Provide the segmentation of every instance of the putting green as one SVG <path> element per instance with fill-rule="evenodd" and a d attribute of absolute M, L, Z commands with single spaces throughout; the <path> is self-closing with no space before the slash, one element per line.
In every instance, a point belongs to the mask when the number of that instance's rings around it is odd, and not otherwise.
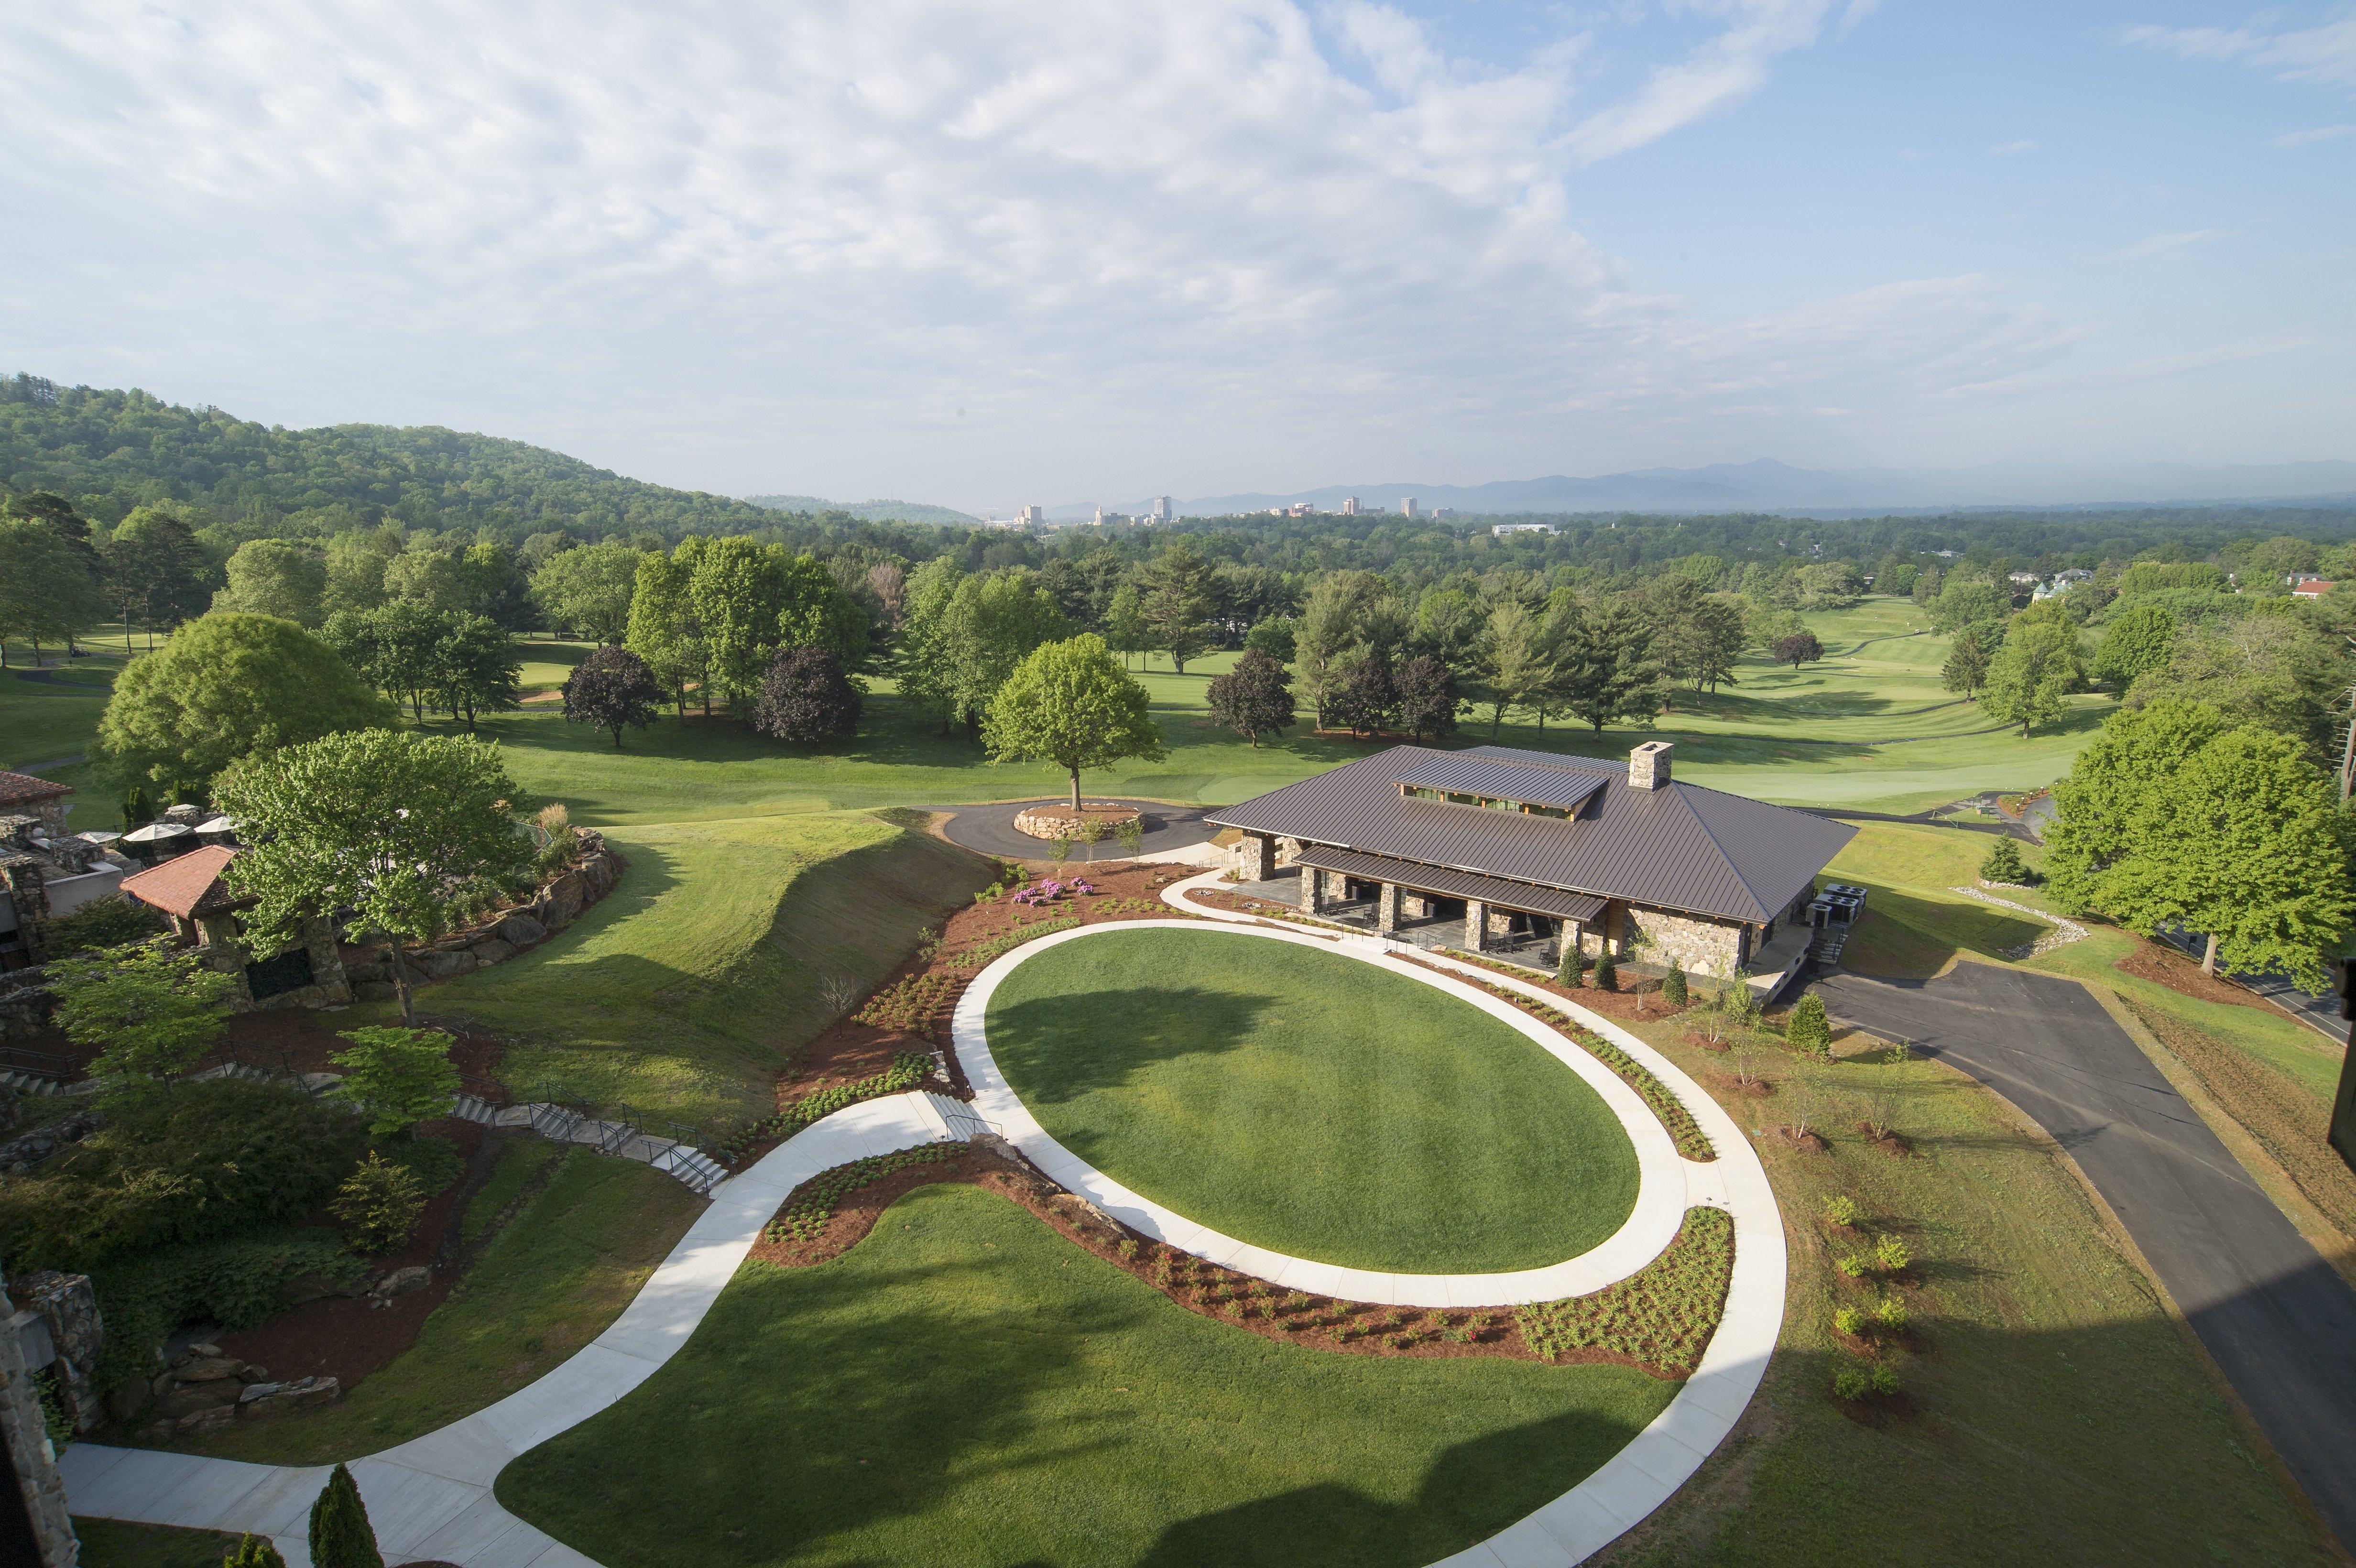
<path fill-rule="evenodd" d="M 1577 1074 L 1509 1024 L 1420 981 L 1334 953 L 1230 932 L 1164 929 L 1096 933 L 1034 952 L 1000 982 L 985 1013 L 989 1048 L 1011 1086 L 1052 1136 L 1115 1180 L 1198 1223 L 1263 1248 L 1347 1267 L 1411 1273 L 1492 1273 L 1545 1266 L 1587 1252 L 1617 1231 L 1631 1212 L 1640 1182 L 1635 1150 L 1610 1108 Z"/>

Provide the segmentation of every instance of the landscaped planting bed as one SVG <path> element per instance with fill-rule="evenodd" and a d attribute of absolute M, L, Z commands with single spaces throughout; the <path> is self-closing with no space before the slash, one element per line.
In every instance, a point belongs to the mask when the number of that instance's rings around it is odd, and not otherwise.
<path fill-rule="evenodd" d="M 496 1483 L 502 1505 L 597 1561 L 620 1567 L 691 1563 L 707 1568 L 858 1563 L 903 1568 L 1284 1563 L 1312 1568 L 1421 1568 L 1492 1534 L 1558 1495 L 1614 1455 L 1665 1406 L 1676 1386 L 1619 1366 L 1559 1367 L 1498 1356 L 1324 1355 L 1182 1310 L 1132 1275 L 1073 1248 L 1030 1214 L 968 1184 L 919 1187 L 884 1211 L 865 1241 L 829 1264 L 796 1269 L 746 1264 L 681 1351 L 616 1405 L 511 1463 Z"/>
<path fill-rule="evenodd" d="M 1522 1339 L 1535 1352 L 1550 1360 L 1610 1360 L 1641 1367 L 1663 1376 L 1686 1378 L 1694 1372 L 1721 1317 L 1733 1265 L 1734 1234 L 1731 1215 L 1712 1207 L 1688 1209 L 1677 1237 L 1661 1257 L 1633 1276 L 1588 1296 L 1523 1307 L 1515 1314 Z"/>
<path fill-rule="evenodd" d="M 1039 952 L 1006 975 L 991 998 L 986 1025 L 992 1057 L 1033 1115 L 1065 1147 L 1131 1189 L 1206 1227 L 1271 1250 L 1346 1266 L 1414 1273 L 1497 1272 L 1543 1266 L 1585 1253 L 1617 1231 L 1633 1206 L 1638 1177 L 1634 1150 L 1612 1112 L 1580 1076 L 1513 1026 L 1419 980 L 1344 955 L 1207 925 L 1094 934 Z"/>

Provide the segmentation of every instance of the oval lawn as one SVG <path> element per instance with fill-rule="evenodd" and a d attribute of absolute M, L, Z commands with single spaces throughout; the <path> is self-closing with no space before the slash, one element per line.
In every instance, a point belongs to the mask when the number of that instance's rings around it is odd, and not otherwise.
<path fill-rule="evenodd" d="M 1167 929 L 1100 931 L 1035 951 L 1000 981 L 985 1013 L 989 1049 L 1012 1088 L 1054 1138 L 1116 1180 L 1198 1223 L 1258 1246 L 1333 1264 L 1403 1273 L 1492 1273 L 1545 1266 L 1589 1251 L 1628 1219 L 1640 1181 L 1634 1149 L 1609 1107 L 1577 1074 L 1510 1025 L 1423 982 L 1340 954 L 1237 933 Z"/>

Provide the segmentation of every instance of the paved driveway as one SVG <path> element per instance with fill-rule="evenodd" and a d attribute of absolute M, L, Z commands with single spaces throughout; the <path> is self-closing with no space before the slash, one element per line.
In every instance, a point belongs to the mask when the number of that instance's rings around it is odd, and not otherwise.
<path fill-rule="evenodd" d="M 2210 1351 L 2342 1542 L 2356 1547 L 2356 1293 L 2320 1258 L 2119 1026 L 2081 986 L 2058 978 L 1965 962 L 1939 980 L 1890 982 L 1837 974 L 1817 986 L 1833 1017 L 1885 1038 L 1908 1040 L 1993 1087 L 2044 1127 L 2075 1160 L 2125 1224 Z"/>

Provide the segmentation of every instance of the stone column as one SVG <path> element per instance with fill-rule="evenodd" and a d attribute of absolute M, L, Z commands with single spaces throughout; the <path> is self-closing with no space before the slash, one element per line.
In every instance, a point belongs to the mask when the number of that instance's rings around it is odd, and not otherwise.
<path fill-rule="evenodd" d="M 1493 908 L 1487 912 L 1488 933 L 1492 938 L 1504 939 L 1510 934 L 1512 916 L 1510 912 L 1499 911 Z"/>
<path fill-rule="evenodd" d="M 1304 913 L 1314 914 L 1321 912 L 1323 886 L 1322 880 L 1323 873 L 1315 868 L 1303 866 L 1300 868 L 1300 907 Z"/>
<path fill-rule="evenodd" d="M 1237 869 L 1245 881 L 1259 881 L 1268 880 L 1276 869 L 1275 843 L 1271 835 L 1246 834 L 1236 846 Z"/>
<path fill-rule="evenodd" d="M 1387 933 L 1398 930 L 1400 918 L 1401 891 L 1398 885 L 1387 882 L 1378 884 L 1376 929 Z"/>
<path fill-rule="evenodd" d="M 1487 951 L 1488 909 L 1483 901 L 1468 900 L 1466 903 L 1464 945 L 1475 953 Z"/>
<path fill-rule="evenodd" d="M 34 1378 L 14 1334 L 0 1334 L 0 1442 L 5 1440 L 14 1480 L 19 1490 L 42 1568 L 75 1568 L 79 1550 Z"/>
<path fill-rule="evenodd" d="M 102 1322 L 91 1282 L 87 1276 L 44 1270 L 26 1277 L 22 1290 L 29 1308 L 38 1314 L 47 1327 L 56 1357 L 55 1367 L 61 1405 L 79 1433 L 87 1433 L 98 1425 L 103 1414 L 94 1377 L 102 1335 Z"/>

